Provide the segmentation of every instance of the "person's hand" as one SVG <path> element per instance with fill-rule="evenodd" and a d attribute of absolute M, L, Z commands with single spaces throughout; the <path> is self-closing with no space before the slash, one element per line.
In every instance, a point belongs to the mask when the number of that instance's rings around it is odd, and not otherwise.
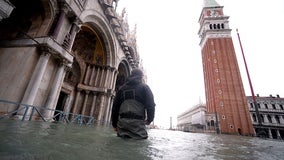
<path fill-rule="evenodd" d="M 115 132 L 117 132 L 117 128 L 115 128 L 117 127 L 113 128 Z"/>

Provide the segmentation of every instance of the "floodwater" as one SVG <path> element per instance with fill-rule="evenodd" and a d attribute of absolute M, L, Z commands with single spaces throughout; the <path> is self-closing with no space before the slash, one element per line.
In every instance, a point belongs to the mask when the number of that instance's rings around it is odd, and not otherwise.
<path fill-rule="evenodd" d="M 275 160 L 284 159 L 284 141 L 278 141 L 270 139 L 262 139 L 254 137 L 247 137 L 226 135 L 206 134 L 154 129 L 148 130 L 149 138 L 145 140 L 122 139 L 117 136 L 110 126 L 87 126 L 71 125 L 42 122 L 24 122 L 12 120 L 0 120 L 0 159 L 3 160 L 158 160 L 162 159 L 165 160 L 224 160 Z"/>

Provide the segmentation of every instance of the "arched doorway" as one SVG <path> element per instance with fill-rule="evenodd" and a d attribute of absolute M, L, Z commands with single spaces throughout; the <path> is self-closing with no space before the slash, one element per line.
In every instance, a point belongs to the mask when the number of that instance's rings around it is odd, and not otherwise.
<path fill-rule="evenodd" d="M 108 119 L 108 112 L 111 101 L 112 91 L 114 87 L 114 83 L 117 70 L 115 68 L 108 65 L 108 62 L 110 57 L 107 53 L 107 50 L 100 32 L 91 26 L 87 23 L 82 25 L 80 32 L 76 36 L 72 49 L 72 54 L 74 57 L 74 62 L 70 71 L 66 74 L 64 82 L 63 89 L 71 88 L 72 92 L 70 100 L 74 100 L 70 104 L 69 109 L 72 113 L 95 117 L 96 121 L 103 121 Z"/>

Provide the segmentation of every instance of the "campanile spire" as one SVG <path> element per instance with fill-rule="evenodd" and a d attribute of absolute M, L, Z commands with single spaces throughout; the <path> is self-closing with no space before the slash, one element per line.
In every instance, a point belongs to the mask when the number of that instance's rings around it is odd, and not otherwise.
<path fill-rule="evenodd" d="M 214 0 L 204 0 L 204 4 L 203 7 L 212 7 L 221 6 Z"/>

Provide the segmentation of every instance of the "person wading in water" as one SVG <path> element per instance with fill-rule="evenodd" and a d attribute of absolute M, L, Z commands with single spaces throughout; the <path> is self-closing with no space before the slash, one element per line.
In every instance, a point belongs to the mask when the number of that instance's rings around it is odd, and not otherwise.
<path fill-rule="evenodd" d="M 138 69 L 133 69 L 130 76 L 127 78 L 125 83 L 121 86 L 117 92 L 113 105 L 111 119 L 112 117 L 112 125 L 118 136 L 123 138 L 144 139 L 148 139 L 148 134 L 146 130 L 146 126 L 144 125 L 148 125 L 154 120 L 155 110 L 155 106 L 154 97 L 152 92 L 148 85 L 143 82 L 143 77 L 144 75 L 142 70 Z"/>

